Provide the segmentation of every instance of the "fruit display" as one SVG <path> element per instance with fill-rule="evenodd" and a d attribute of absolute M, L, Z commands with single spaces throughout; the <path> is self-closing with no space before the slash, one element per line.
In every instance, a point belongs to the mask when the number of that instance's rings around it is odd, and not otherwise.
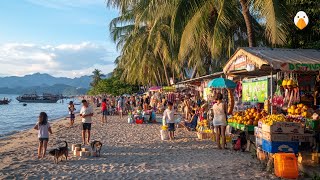
<path fill-rule="evenodd" d="M 269 115 L 261 120 L 263 123 L 270 126 L 273 125 L 274 122 L 287 122 L 287 121 L 286 117 L 282 114 L 275 115 L 275 114 L 273 115 Z"/>
<path fill-rule="evenodd" d="M 227 89 L 228 95 L 228 100 L 229 100 L 228 104 L 228 108 L 227 112 L 228 114 L 232 114 L 234 107 L 234 102 L 235 104 L 233 92 L 231 89 Z"/>
<path fill-rule="evenodd" d="M 302 104 L 297 104 L 299 105 L 292 105 L 287 109 L 288 115 L 298 115 L 303 117 L 307 117 L 308 113 L 307 114 L 308 107 L 306 105 Z"/>
<path fill-rule="evenodd" d="M 209 128 L 209 124 L 208 120 L 205 119 L 199 122 L 198 123 L 196 129 L 198 132 L 206 131 L 207 130 L 211 128 Z"/>
<path fill-rule="evenodd" d="M 304 117 L 300 115 L 288 115 L 286 116 L 287 122 L 291 122 L 304 123 L 305 121 L 305 117 Z"/>
<path fill-rule="evenodd" d="M 234 115 L 230 118 L 228 120 L 229 123 L 235 123 L 247 125 L 252 125 L 256 126 L 258 125 L 258 121 L 262 118 L 268 115 L 266 111 L 262 111 L 260 112 L 256 109 L 255 108 L 251 108 L 242 112 L 238 112 L 234 113 Z"/>

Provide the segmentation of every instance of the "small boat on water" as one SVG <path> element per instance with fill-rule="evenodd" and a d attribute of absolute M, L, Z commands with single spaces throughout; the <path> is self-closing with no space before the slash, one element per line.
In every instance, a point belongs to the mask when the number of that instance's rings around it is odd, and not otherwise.
<path fill-rule="evenodd" d="M 6 105 L 10 103 L 12 101 L 8 99 L 2 99 L 4 100 L 0 100 L 0 105 Z"/>
<path fill-rule="evenodd" d="M 60 95 L 56 95 L 45 93 L 43 95 L 31 94 L 25 94 L 16 98 L 19 102 L 30 103 L 56 103 L 61 97 Z"/>

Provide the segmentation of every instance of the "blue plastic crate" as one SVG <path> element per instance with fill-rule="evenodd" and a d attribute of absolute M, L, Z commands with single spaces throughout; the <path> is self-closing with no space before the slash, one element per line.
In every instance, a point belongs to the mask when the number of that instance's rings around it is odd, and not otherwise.
<path fill-rule="evenodd" d="M 299 142 L 271 142 L 264 139 L 262 139 L 262 149 L 267 152 L 272 153 L 277 153 L 281 152 L 288 153 L 298 153 Z"/>

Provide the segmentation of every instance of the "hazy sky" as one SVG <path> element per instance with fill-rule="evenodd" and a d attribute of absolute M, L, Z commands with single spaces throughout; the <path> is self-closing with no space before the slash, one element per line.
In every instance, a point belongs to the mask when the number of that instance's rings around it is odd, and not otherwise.
<path fill-rule="evenodd" d="M 118 15 L 118 11 L 106 7 L 105 0 L 2 0 L 0 3 L 0 76 L 16 75 L 20 76 L 37 72 L 48 73 L 54 76 L 60 76 L 75 77 L 91 73 L 94 68 L 100 69 L 105 73 L 111 72 L 114 67 L 113 62 L 118 55 L 115 45 L 111 40 L 108 29 L 108 25 L 111 19 Z"/>

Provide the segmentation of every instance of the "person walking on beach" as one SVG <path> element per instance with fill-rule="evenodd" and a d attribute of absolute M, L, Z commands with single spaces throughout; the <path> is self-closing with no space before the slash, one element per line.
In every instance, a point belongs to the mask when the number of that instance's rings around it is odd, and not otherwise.
<path fill-rule="evenodd" d="M 119 114 L 121 119 L 123 115 L 124 105 L 124 98 L 125 97 L 121 96 L 118 101 L 118 108 Z"/>
<path fill-rule="evenodd" d="M 221 93 L 218 93 L 216 97 L 216 102 L 213 106 L 212 108 L 214 117 L 213 119 L 213 123 L 216 133 L 216 141 L 219 149 L 225 149 L 226 140 L 225 137 L 225 132 L 227 124 L 226 117 L 226 105 L 222 102 L 223 96 Z M 222 146 L 221 148 L 220 139 L 220 135 L 222 138 Z"/>
<path fill-rule="evenodd" d="M 80 111 L 80 116 L 82 119 L 82 139 L 83 145 L 87 144 L 88 145 L 90 141 L 90 135 L 93 112 L 93 109 L 88 103 L 86 100 L 82 100 L 82 103 L 83 105 Z M 87 141 L 86 140 L 86 131 L 88 136 Z"/>
<path fill-rule="evenodd" d="M 46 113 L 45 112 L 41 112 L 39 116 L 38 121 L 34 127 L 34 129 L 38 130 L 39 145 L 38 148 L 38 159 L 43 158 L 45 157 L 47 146 L 49 139 L 49 133 L 52 134 L 52 130 L 48 121 L 48 117 Z"/>
<path fill-rule="evenodd" d="M 175 112 L 173 108 L 173 104 L 172 102 L 168 102 L 168 108 L 164 111 L 163 118 L 167 124 L 168 126 L 168 128 L 170 140 L 173 140 L 174 139 L 175 123 L 174 116 Z"/>
<path fill-rule="evenodd" d="M 75 109 L 73 101 L 70 101 L 69 104 L 68 108 L 70 117 L 70 127 L 72 127 L 74 123 L 75 117 L 75 110 L 77 109 Z"/>
<path fill-rule="evenodd" d="M 106 123 L 107 121 L 107 116 L 108 110 L 107 106 L 108 108 L 107 100 L 104 98 L 102 101 L 101 105 L 102 115 L 102 121 L 101 119 L 102 123 Z"/>

